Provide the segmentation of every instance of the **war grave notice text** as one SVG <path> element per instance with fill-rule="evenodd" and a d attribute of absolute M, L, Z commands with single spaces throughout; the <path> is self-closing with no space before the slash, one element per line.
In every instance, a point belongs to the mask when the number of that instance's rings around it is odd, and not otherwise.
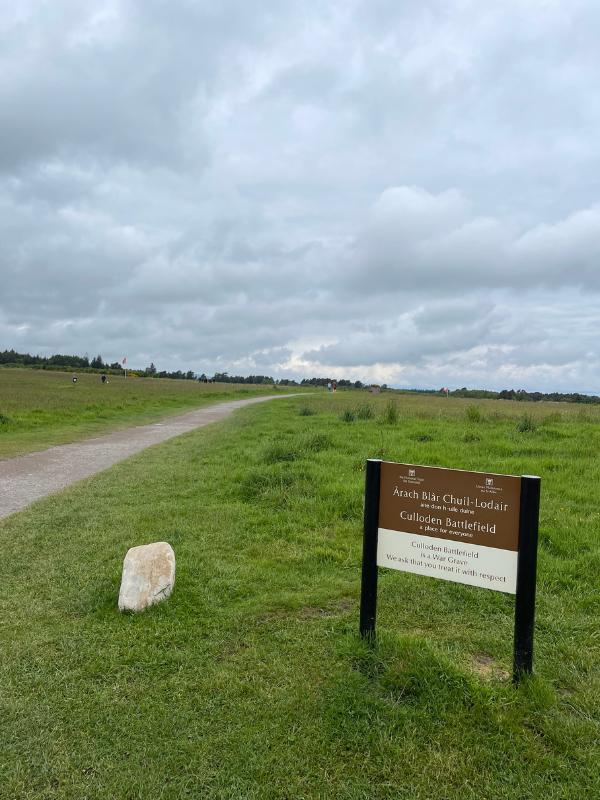
<path fill-rule="evenodd" d="M 516 590 L 521 477 L 464 471 L 387 462 L 382 462 L 381 473 L 377 558 L 377 565 L 513 594 Z"/>

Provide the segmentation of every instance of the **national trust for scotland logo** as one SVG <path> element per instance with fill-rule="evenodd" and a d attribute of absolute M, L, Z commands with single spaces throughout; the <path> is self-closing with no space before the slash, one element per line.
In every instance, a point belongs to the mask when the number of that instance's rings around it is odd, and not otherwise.
<path fill-rule="evenodd" d="M 501 494 L 503 490 L 501 486 L 497 485 L 494 476 L 486 476 L 481 483 L 477 483 L 476 487 L 481 493 L 486 494 L 493 494 L 491 495 Z"/>
<path fill-rule="evenodd" d="M 412 467 L 407 467 L 405 473 L 398 476 L 401 482 L 405 484 L 419 485 L 424 482 L 424 477 L 417 476 L 417 472 L 416 468 Z"/>

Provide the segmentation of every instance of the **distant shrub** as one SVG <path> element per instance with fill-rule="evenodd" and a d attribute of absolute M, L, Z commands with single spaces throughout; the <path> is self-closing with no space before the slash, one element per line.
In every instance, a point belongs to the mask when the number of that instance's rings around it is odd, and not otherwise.
<path fill-rule="evenodd" d="M 480 410 L 477 406 L 471 405 L 466 410 L 466 417 L 468 421 L 473 423 L 477 423 L 482 422 L 483 416 Z"/>
<path fill-rule="evenodd" d="M 357 419 L 361 420 L 365 420 L 372 419 L 374 415 L 373 407 L 369 403 L 365 403 L 357 407 L 355 414 Z"/>
<path fill-rule="evenodd" d="M 481 440 L 481 438 L 478 434 L 470 432 L 465 434 L 463 438 L 463 442 L 468 443 L 477 442 Z"/>
<path fill-rule="evenodd" d="M 390 399 L 387 403 L 384 409 L 382 416 L 384 423 L 388 424 L 393 425 L 397 423 L 399 419 L 399 413 L 397 405 L 395 401 Z"/>
<path fill-rule="evenodd" d="M 356 417 L 355 412 L 350 409 L 345 409 L 340 415 L 341 420 L 347 423 L 351 423 L 355 421 Z"/>
<path fill-rule="evenodd" d="M 535 432 L 538 426 L 536 422 L 533 417 L 529 414 L 524 414 L 519 420 L 517 424 L 516 429 L 519 433 L 524 433 Z"/>
<path fill-rule="evenodd" d="M 0 426 L 5 426 L 7 425 L 11 422 L 10 418 L 5 415 L 1 413 L 0 414 Z"/>
<path fill-rule="evenodd" d="M 299 408 L 298 413 L 301 416 L 311 416 L 316 415 L 317 411 L 309 406 L 304 405 Z"/>

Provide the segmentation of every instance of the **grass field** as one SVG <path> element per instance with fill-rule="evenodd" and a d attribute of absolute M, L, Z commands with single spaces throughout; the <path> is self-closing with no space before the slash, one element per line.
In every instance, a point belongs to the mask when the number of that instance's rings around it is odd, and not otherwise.
<path fill-rule="evenodd" d="M 0 587 L 1 686 L 0 791 L 1 798 L 340 798 L 358 800 L 590 799 L 600 796 L 599 712 L 600 510 L 598 505 L 600 409 L 554 404 L 531 405 L 404 396 L 395 398 L 340 393 L 279 401 L 242 410 L 226 422 L 171 440 L 0 523 L 3 553 Z M 377 647 L 372 650 L 357 638 L 364 466 L 367 457 L 499 472 L 541 474 L 542 486 L 535 676 L 516 689 L 510 683 L 514 599 L 503 594 L 394 571 L 381 570 Z M 177 555 L 177 580 L 171 600 L 141 615 L 120 615 L 116 608 L 122 561 L 129 546 L 157 540 L 170 541 Z"/>
<path fill-rule="evenodd" d="M 72 383 L 72 373 L 22 369 L 0 369 L 0 459 L 84 438 L 127 426 L 149 422 L 168 415 L 224 400 L 255 394 L 273 394 L 273 387 L 229 384 L 203 384 L 193 381 L 109 376 L 109 382 L 103 385 L 98 374 L 79 374 L 77 384 Z"/>

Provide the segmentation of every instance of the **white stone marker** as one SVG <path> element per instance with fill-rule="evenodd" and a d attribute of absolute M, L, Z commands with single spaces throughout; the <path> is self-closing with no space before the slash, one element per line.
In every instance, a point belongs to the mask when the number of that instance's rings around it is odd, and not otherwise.
<path fill-rule="evenodd" d="M 169 597 L 173 589 L 175 578 L 175 555 L 171 546 L 165 542 L 157 542 L 152 544 L 137 546 L 129 549 L 124 559 L 122 579 L 118 602 L 119 611 L 140 611 Z"/>

